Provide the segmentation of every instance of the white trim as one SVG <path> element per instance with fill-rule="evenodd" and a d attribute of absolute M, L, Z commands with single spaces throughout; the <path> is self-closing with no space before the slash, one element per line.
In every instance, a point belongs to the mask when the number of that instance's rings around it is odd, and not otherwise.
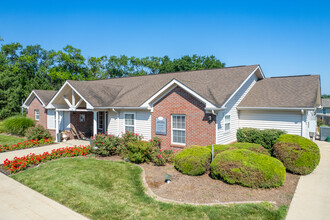
<path fill-rule="evenodd" d="M 30 98 L 31 98 L 32 94 L 34 94 L 41 103 L 43 108 L 44 106 L 45 108 L 45 104 L 44 103 L 34 90 L 30 93 L 30 94 L 25 101 L 22 106 L 24 108 L 28 108 L 28 106 L 29 106 L 33 99 L 28 103 L 27 103 Z"/>
<path fill-rule="evenodd" d="M 184 146 L 186 145 L 186 140 L 187 132 L 186 129 L 187 131 L 186 127 L 187 129 L 186 121 L 187 123 L 186 116 L 185 114 L 172 114 L 171 117 L 171 144 L 175 145 L 179 145 Z M 173 116 L 184 116 L 185 118 L 185 129 L 183 129 L 175 128 L 175 130 L 185 131 L 185 143 L 178 143 L 173 141 Z"/>
<path fill-rule="evenodd" d="M 131 114 L 132 114 L 134 115 L 133 124 L 134 122 L 133 126 L 131 125 L 127 125 L 130 127 L 135 127 L 134 128 L 134 132 L 132 133 L 136 133 L 136 113 L 134 112 L 125 112 L 123 113 L 124 115 L 124 119 L 123 117 L 124 121 L 124 127 L 123 125 L 124 130 L 123 133 L 126 133 L 126 115 Z"/>
<path fill-rule="evenodd" d="M 231 94 L 231 95 L 225 102 L 221 107 L 221 108 L 225 108 L 225 107 L 227 104 L 236 94 L 245 84 L 255 73 L 258 69 L 261 71 L 260 67 L 258 65 L 255 70 L 246 78 L 240 86 L 236 89 L 234 93 Z M 262 73 L 262 77 L 264 78 L 264 76 L 262 72 L 260 73 Z"/>
<path fill-rule="evenodd" d="M 94 109 L 99 109 L 97 110 L 105 109 L 103 110 L 108 109 L 115 110 L 115 109 L 119 110 L 123 109 L 121 110 L 151 110 L 151 108 L 147 107 L 94 107 Z"/>
<path fill-rule="evenodd" d="M 82 99 L 86 102 L 86 108 L 89 109 L 94 109 L 94 107 L 79 93 L 67 80 L 60 89 L 54 96 L 47 106 L 46 105 L 46 109 L 50 108 L 54 108 L 53 104 L 52 104 L 53 102 L 62 91 L 66 85 L 70 86 L 72 90 L 78 94 L 81 98 Z"/>
<path fill-rule="evenodd" d="M 150 104 L 152 104 L 156 101 L 159 96 L 167 94 L 169 92 L 175 87 L 172 86 L 174 85 L 176 85 L 180 87 L 201 101 L 206 104 L 206 108 L 215 108 L 217 107 L 197 93 L 192 90 L 188 87 L 183 84 L 177 80 L 175 79 L 174 79 L 171 81 L 156 93 L 141 105 L 140 107 L 149 107 L 150 109 Z M 174 87 L 172 88 L 170 87 Z M 165 94 L 163 94 L 164 92 Z"/>
<path fill-rule="evenodd" d="M 39 109 L 35 109 L 34 112 L 34 117 L 36 121 L 39 121 L 40 119 L 40 113 Z M 38 116 L 38 119 L 35 117 Z M 37 113 L 37 114 L 36 115 L 36 113 Z"/>
<path fill-rule="evenodd" d="M 224 116 L 224 133 L 227 133 L 231 131 L 231 129 L 232 125 L 230 124 L 232 124 L 231 115 L 232 114 L 227 114 L 225 115 Z M 229 128 L 227 131 L 226 128 L 226 116 L 229 116 Z"/>
<path fill-rule="evenodd" d="M 97 133 L 97 111 L 93 111 L 93 138 Z"/>
<path fill-rule="evenodd" d="M 237 107 L 238 110 L 283 110 L 292 111 L 309 110 L 315 110 L 315 108 L 307 107 Z"/>
<path fill-rule="evenodd" d="M 74 107 L 73 106 L 66 97 L 67 96 L 63 95 L 63 98 L 69 107 L 70 108 Z"/>

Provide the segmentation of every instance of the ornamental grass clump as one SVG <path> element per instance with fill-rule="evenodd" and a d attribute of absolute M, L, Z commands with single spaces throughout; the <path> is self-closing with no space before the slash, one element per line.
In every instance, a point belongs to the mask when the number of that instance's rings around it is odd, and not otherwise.
<path fill-rule="evenodd" d="M 16 157 L 12 160 L 5 159 L 4 163 L 4 167 L 8 169 L 11 173 L 15 173 L 26 169 L 31 166 L 37 165 L 43 162 L 63 157 L 67 157 L 84 156 L 89 154 L 90 153 L 89 148 L 89 146 L 78 146 L 73 147 L 68 147 L 56 149 L 52 149 L 51 153 L 47 152 L 45 152 L 42 154 L 30 154 L 26 156 L 20 157 Z"/>
<path fill-rule="evenodd" d="M 211 150 L 206 147 L 198 146 L 192 146 L 190 147 L 185 149 L 177 154 L 174 159 L 174 165 L 176 169 L 184 174 L 195 176 L 204 174 L 207 170 L 209 170 L 211 159 Z"/>
<path fill-rule="evenodd" d="M 28 128 L 34 126 L 34 121 L 31 119 L 27 117 L 21 116 L 17 115 L 19 116 L 13 116 L 8 118 L 3 121 L 3 126 L 6 131 L 6 132 L 17 135 L 22 136 L 23 136 Z"/>
<path fill-rule="evenodd" d="M 231 144 L 223 145 L 214 145 L 214 154 L 215 156 L 220 153 L 227 150 L 238 149 L 244 149 L 249 150 L 266 155 L 270 156 L 269 152 L 263 147 L 259 144 L 249 143 L 243 143 L 240 142 Z M 212 145 L 210 145 L 206 147 L 212 151 Z"/>
<path fill-rule="evenodd" d="M 306 138 L 296 135 L 285 134 L 280 136 L 277 140 L 276 144 L 274 146 L 274 154 L 276 158 L 282 161 L 287 170 L 291 172 L 296 174 L 305 175 L 310 173 L 316 168 L 320 161 L 320 151 L 317 145 L 312 141 Z"/>
<path fill-rule="evenodd" d="M 211 164 L 211 177 L 215 179 L 221 179 L 230 184 L 237 184 L 248 187 L 255 188 L 269 188 L 282 186 L 285 180 L 286 171 L 281 161 L 269 156 L 244 149 L 234 149 L 225 151 L 217 155 Z"/>
<path fill-rule="evenodd" d="M 15 150 L 23 149 L 40 146 L 44 145 L 48 145 L 52 143 L 53 143 L 52 139 L 42 139 L 40 140 L 36 139 L 34 140 L 27 140 L 23 142 L 20 142 L 16 144 L 12 145 L 0 145 L 0 153 L 3 152 Z"/>

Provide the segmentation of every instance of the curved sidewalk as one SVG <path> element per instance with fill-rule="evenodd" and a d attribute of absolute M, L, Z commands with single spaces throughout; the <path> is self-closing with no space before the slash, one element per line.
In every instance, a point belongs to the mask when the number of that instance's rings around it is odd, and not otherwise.
<path fill-rule="evenodd" d="M 55 201 L 33 190 L 5 175 L 0 172 L 0 219 L 14 220 L 18 219 L 31 220 L 59 220 L 57 219 L 66 220 L 85 220 L 89 219 L 62 205 Z M 72 141 L 56 144 L 52 144 L 47 146 L 0 153 L 0 164 L 3 164 L 3 162 L 6 158 L 11 159 L 17 156 L 23 156 L 32 153 L 41 153 L 62 147 L 78 145 L 89 145 L 87 141 L 72 140 Z"/>
<path fill-rule="evenodd" d="M 288 220 L 308 220 L 313 219 L 317 220 L 330 219 L 330 143 L 326 142 L 316 141 L 320 149 L 321 153 L 321 159 L 320 163 L 316 169 L 310 174 L 306 176 L 301 176 L 299 181 L 286 218 Z"/>

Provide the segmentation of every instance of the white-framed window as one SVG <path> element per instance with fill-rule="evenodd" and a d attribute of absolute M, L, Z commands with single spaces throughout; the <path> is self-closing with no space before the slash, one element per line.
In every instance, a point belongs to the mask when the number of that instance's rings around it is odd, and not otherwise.
<path fill-rule="evenodd" d="M 229 131 L 231 126 L 231 116 L 229 115 L 225 115 L 225 121 L 224 119 L 225 125 L 225 131 Z"/>
<path fill-rule="evenodd" d="M 103 112 L 99 112 L 98 115 L 98 129 L 101 129 L 99 130 L 103 129 L 103 120 L 104 122 L 103 117 Z"/>
<path fill-rule="evenodd" d="M 186 116 L 184 115 L 172 115 L 172 144 L 186 145 Z"/>
<path fill-rule="evenodd" d="M 128 131 L 133 132 L 134 134 L 135 130 L 135 114 L 133 113 L 126 113 L 124 114 L 125 118 L 125 132 Z"/>
<path fill-rule="evenodd" d="M 35 116 L 35 120 L 39 120 L 39 110 L 34 110 Z"/>
<path fill-rule="evenodd" d="M 85 114 L 80 114 L 79 121 L 81 122 L 85 122 Z"/>

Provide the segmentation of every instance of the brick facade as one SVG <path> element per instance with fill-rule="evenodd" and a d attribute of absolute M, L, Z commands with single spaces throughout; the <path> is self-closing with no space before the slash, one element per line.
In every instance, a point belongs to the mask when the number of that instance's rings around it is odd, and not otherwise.
<path fill-rule="evenodd" d="M 70 112 L 70 128 L 75 128 L 75 129 L 79 134 L 80 137 L 84 137 L 88 138 L 92 136 L 93 130 L 93 112 Z M 80 114 L 85 114 L 85 122 L 80 122 Z M 72 137 L 74 136 L 70 134 L 70 139 L 74 138 Z"/>
<path fill-rule="evenodd" d="M 186 116 L 186 146 L 196 145 L 207 146 L 205 145 L 215 144 L 216 140 L 216 134 L 215 115 L 205 113 L 205 104 L 201 102 L 197 99 L 179 87 L 176 87 L 156 103 L 155 103 L 153 107 L 153 111 L 151 115 L 152 125 L 152 137 L 157 136 L 162 140 L 162 148 L 171 147 L 182 148 L 185 146 L 171 144 L 171 115 L 176 114 L 181 114 Z M 167 135 L 155 135 L 155 122 L 157 117 L 162 117 L 167 119 Z M 209 116 L 213 117 L 210 123 L 209 121 Z"/>
<path fill-rule="evenodd" d="M 31 119 L 35 120 L 35 114 L 35 110 L 39 110 L 39 120 L 36 120 L 36 124 L 40 124 L 41 125 L 45 128 L 47 128 L 47 110 L 44 108 L 43 107 L 40 101 L 35 97 L 30 104 L 28 109 L 27 112 L 27 117 L 31 118 Z"/>

